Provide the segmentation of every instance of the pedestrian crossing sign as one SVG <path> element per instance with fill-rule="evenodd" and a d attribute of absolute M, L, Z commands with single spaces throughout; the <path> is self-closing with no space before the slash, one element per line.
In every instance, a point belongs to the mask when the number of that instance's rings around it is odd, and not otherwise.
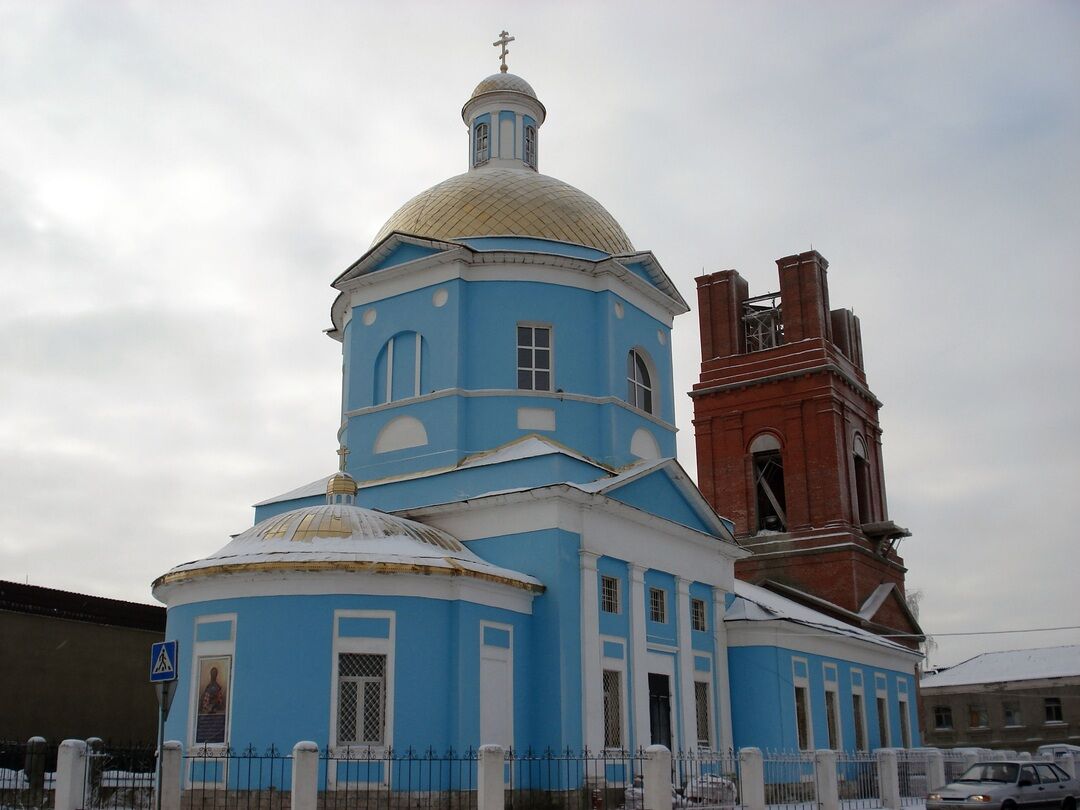
<path fill-rule="evenodd" d="M 151 647 L 150 668 L 150 683 L 157 683 L 173 681 L 177 679 L 178 663 L 178 640 L 155 642 Z"/>

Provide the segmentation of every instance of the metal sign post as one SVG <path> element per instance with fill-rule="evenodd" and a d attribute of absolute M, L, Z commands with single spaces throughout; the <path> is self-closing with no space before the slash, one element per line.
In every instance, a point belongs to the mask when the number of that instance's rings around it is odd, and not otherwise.
<path fill-rule="evenodd" d="M 164 734 L 164 725 L 169 713 L 176 690 L 176 684 L 179 660 L 178 655 L 178 641 L 172 640 L 152 644 L 150 662 L 150 682 L 155 685 L 159 706 L 159 716 L 156 767 L 156 810 L 161 810 L 162 796 L 162 769 Z"/>

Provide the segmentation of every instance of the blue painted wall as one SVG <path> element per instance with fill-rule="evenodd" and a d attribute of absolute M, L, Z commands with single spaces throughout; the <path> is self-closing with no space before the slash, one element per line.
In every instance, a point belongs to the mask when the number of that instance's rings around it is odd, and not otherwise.
<path fill-rule="evenodd" d="M 610 497 L 654 515 L 661 516 L 676 523 L 707 533 L 711 533 L 710 527 L 705 522 L 700 514 L 688 501 L 684 493 L 674 484 L 665 471 L 660 470 L 611 491 Z"/>

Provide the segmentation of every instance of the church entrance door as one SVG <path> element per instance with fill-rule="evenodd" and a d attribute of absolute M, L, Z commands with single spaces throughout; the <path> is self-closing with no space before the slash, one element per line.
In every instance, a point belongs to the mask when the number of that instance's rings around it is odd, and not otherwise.
<path fill-rule="evenodd" d="M 663 745 L 672 751 L 670 678 L 667 674 L 649 673 L 648 678 L 651 743 Z"/>

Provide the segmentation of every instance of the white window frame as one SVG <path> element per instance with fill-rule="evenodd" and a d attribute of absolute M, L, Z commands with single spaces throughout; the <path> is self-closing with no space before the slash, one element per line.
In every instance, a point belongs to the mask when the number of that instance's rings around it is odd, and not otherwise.
<path fill-rule="evenodd" d="M 835 744 L 831 746 L 833 750 L 843 750 L 843 738 L 842 715 L 840 704 L 839 683 L 839 674 L 837 664 L 823 663 L 823 680 L 825 695 L 825 708 L 827 725 L 831 716 L 836 732 L 836 739 L 828 741 Z M 831 710 L 829 695 L 832 694 L 832 703 Z M 832 677 L 831 682 L 829 678 L 830 672 Z"/>
<path fill-rule="evenodd" d="M 194 641 L 191 659 L 191 672 L 189 696 L 188 741 L 189 751 L 193 751 L 224 754 L 228 749 L 231 739 L 231 723 L 233 711 L 235 687 L 235 643 L 237 628 L 237 613 L 200 616 L 195 619 L 193 639 L 197 639 L 200 625 L 227 622 L 231 624 L 230 639 L 223 641 Z M 198 712 L 199 692 L 199 672 L 200 660 L 209 657 L 230 657 L 230 674 L 226 697 L 227 705 L 226 709 L 225 740 L 221 743 L 195 743 Z M 190 784 L 214 784 L 208 780 L 188 780 Z M 222 781 L 225 777 L 227 763 L 219 766 Z"/>
<path fill-rule="evenodd" d="M 552 324 L 537 322 L 521 321 L 516 323 L 514 335 L 515 339 L 515 385 L 517 390 L 528 391 L 545 391 L 549 392 L 555 390 L 555 368 L 554 329 Z M 545 369 L 538 369 L 535 364 L 535 352 L 537 348 L 547 349 L 548 353 L 549 367 Z M 532 350 L 532 364 L 528 366 L 523 366 L 518 363 L 518 353 L 523 347 Z M 548 347 L 536 347 L 535 334 L 536 329 L 548 330 Z M 546 371 L 548 375 L 548 388 L 536 387 L 535 382 L 536 371 Z M 531 343 L 527 346 L 521 344 L 518 332 L 519 329 L 531 329 Z M 531 387 L 521 388 L 519 375 L 522 370 L 530 372 Z"/>
<path fill-rule="evenodd" d="M 1064 710 L 1064 705 L 1061 696 L 1043 696 L 1043 709 L 1044 725 L 1061 725 L 1065 723 Z M 1052 707 L 1057 709 L 1053 713 L 1057 716 L 1055 720 L 1050 717 Z M 1049 701 L 1057 701 L 1053 704 Z"/>
<path fill-rule="evenodd" d="M 490 160 L 491 150 L 491 132 L 490 125 L 486 122 L 477 122 L 474 127 L 473 140 L 472 146 L 473 156 L 472 164 L 474 167 L 483 165 Z"/>
<path fill-rule="evenodd" d="M 796 744 L 797 750 L 814 751 L 813 716 L 809 677 L 809 663 L 807 659 L 799 657 L 792 657 L 792 674 L 793 696 L 795 702 Z M 806 733 L 806 747 L 799 747 L 799 727 L 800 719 L 805 723 Z M 798 693 L 800 689 L 804 691 L 804 716 L 799 718 Z M 803 671 L 807 673 L 804 677 L 797 674 L 798 664 L 802 664 Z"/>
<path fill-rule="evenodd" d="M 602 613 L 606 613 L 612 615 L 619 615 L 622 611 L 621 587 L 619 577 L 604 574 L 600 574 L 600 591 L 601 601 L 600 608 Z M 611 604 L 612 602 L 614 609 L 610 610 L 605 607 L 609 604 L 608 595 L 608 590 L 605 586 L 609 583 L 613 584 Z"/>
<path fill-rule="evenodd" d="M 339 655 L 345 653 L 380 655 L 385 656 L 384 679 L 383 743 L 369 747 L 374 754 L 382 755 L 391 748 L 393 743 L 394 713 L 395 611 L 347 610 L 335 610 L 333 616 L 333 635 L 330 692 L 330 749 L 335 754 L 344 753 L 348 748 L 368 750 L 369 746 L 363 743 L 339 743 Z M 387 638 L 363 637 L 343 637 L 339 635 L 340 620 L 350 618 L 387 619 L 389 628 Z M 333 780 L 328 771 L 328 781 Z"/>
<path fill-rule="evenodd" d="M 627 696 L 627 669 L 626 665 L 627 639 L 614 636 L 600 636 L 600 642 L 601 650 L 605 649 L 605 643 L 610 642 L 619 645 L 623 650 L 623 658 L 614 658 L 603 655 L 601 659 L 601 672 L 608 670 L 620 673 L 620 734 L 622 741 L 621 749 L 604 748 L 605 751 L 625 750 L 629 749 L 628 730 L 629 732 Z M 602 704 L 601 709 L 604 726 L 603 738 L 606 744 L 606 713 Z M 603 702 L 603 686 L 601 682 L 601 699 Z"/>
<path fill-rule="evenodd" d="M 402 400 L 394 400 L 393 383 L 394 359 L 395 343 L 398 336 L 411 334 L 415 336 L 414 376 L 412 397 L 420 397 L 422 353 L 422 343 L 423 339 L 421 333 L 407 330 L 396 334 L 388 339 L 386 345 L 386 364 L 385 397 L 384 401 L 377 404 L 386 404 Z"/>
<path fill-rule="evenodd" d="M 659 624 L 667 624 L 667 591 L 661 587 L 649 586 L 649 615 L 650 621 Z M 659 594 L 659 599 L 654 598 Z M 658 614 L 660 618 L 655 618 Z"/>
<path fill-rule="evenodd" d="M 694 731 L 696 746 L 698 750 L 714 750 L 716 738 L 713 707 L 713 692 L 711 679 L 706 673 L 702 673 L 694 679 L 694 709 L 695 727 Z M 698 722 L 700 718 L 698 714 L 699 706 L 698 702 L 699 684 L 704 686 L 706 719 L 706 732 L 708 739 L 703 741 L 699 733 Z"/>
<path fill-rule="evenodd" d="M 708 628 L 706 600 L 699 598 L 691 597 L 690 603 L 691 629 L 700 632 L 707 632 Z M 700 611 L 696 609 L 700 607 Z"/>
<path fill-rule="evenodd" d="M 636 409 L 649 414 L 656 414 L 658 404 L 658 392 L 657 375 L 650 357 L 644 350 L 633 348 L 628 351 L 627 360 L 629 366 L 627 376 L 627 402 Z M 638 360 L 648 377 L 648 381 L 638 379 L 639 373 Z M 645 392 L 648 392 L 649 407 L 645 407 Z"/>
<path fill-rule="evenodd" d="M 524 151 L 524 163 L 531 168 L 537 169 L 537 127 L 527 123 L 524 127 Z"/>
<path fill-rule="evenodd" d="M 879 736 L 882 729 L 885 733 L 885 739 L 879 740 L 879 747 L 892 747 L 892 737 L 889 700 L 888 698 L 887 681 L 884 676 L 875 674 L 875 707 L 878 717 Z"/>
<path fill-rule="evenodd" d="M 486 658 L 506 663 L 509 676 L 509 698 L 510 706 L 514 707 L 515 680 L 514 675 L 514 627 L 509 624 L 487 621 L 479 621 L 479 642 L 480 652 L 478 666 L 482 666 L 482 660 Z M 485 644 L 484 640 L 485 629 L 490 628 L 505 632 L 509 635 L 509 647 Z M 511 707 L 508 734 L 510 739 L 507 747 L 513 747 L 515 740 L 515 732 L 513 712 Z M 477 685 L 479 702 L 483 703 L 485 696 L 479 692 L 481 687 L 478 669 Z M 482 721 L 478 715 L 477 719 L 478 727 L 482 727 Z"/>
<path fill-rule="evenodd" d="M 860 734 L 864 745 L 864 750 L 869 749 L 866 705 L 864 688 L 865 678 L 861 670 L 852 669 L 850 674 L 851 682 L 853 725 L 855 729 L 855 744 L 857 748 Z M 855 712 L 854 706 L 857 701 L 860 708 L 860 712 Z"/>

